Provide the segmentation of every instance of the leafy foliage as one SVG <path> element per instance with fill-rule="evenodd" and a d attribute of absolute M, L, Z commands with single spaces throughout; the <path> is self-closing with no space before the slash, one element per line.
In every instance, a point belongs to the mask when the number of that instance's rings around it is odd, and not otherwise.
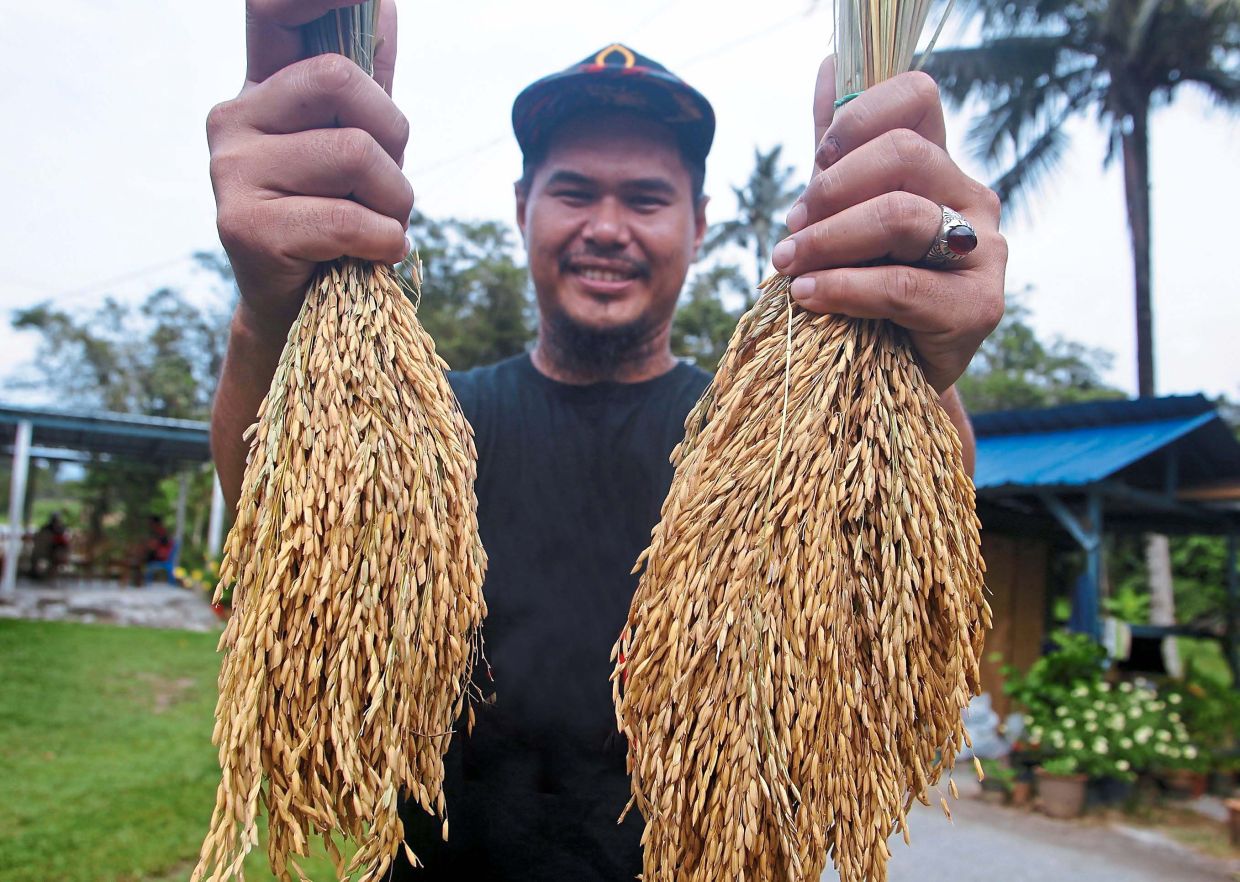
<path fill-rule="evenodd" d="M 735 218 L 712 226 L 704 243 L 704 253 L 710 254 L 727 245 L 737 245 L 753 252 L 756 266 L 754 287 L 758 287 L 770 271 L 769 256 L 774 245 L 785 233 L 784 226 L 776 217 L 789 207 L 799 193 L 798 188 L 790 184 L 795 171 L 794 167 L 781 164 L 782 145 L 777 145 L 765 153 L 756 148 L 754 167 L 746 184 L 742 187 L 732 187 L 738 203 L 738 214 Z M 750 291 L 745 300 L 746 308 L 752 303 L 754 295 Z"/>
<path fill-rule="evenodd" d="M 535 319 L 525 267 L 516 261 L 511 228 L 499 221 L 433 220 L 415 211 L 411 219 L 410 236 L 418 249 L 423 265 L 424 279 L 418 317 L 435 340 L 438 353 L 456 370 L 491 363 L 521 353 L 534 335 Z"/>
<path fill-rule="evenodd" d="M 1079 343 L 1056 338 L 1047 343 L 1039 340 L 1029 321 L 1030 311 L 1017 299 L 1011 297 L 1004 318 L 997 329 L 984 342 L 965 375 L 958 380 L 957 388 L 969 409 L 977 412 L 1003 409 L 1045 407 L 1093 400 L 1123 398 L 1123 393 L 1107 384 L 1100 375 L 1110 366 L 1110 355 L 1102 350 L 1089 348 Z"/>
<path fill-rule="evenodd" d="M 1171 102 L 1180 88 L 1188 84 L 1206 92 L 1221 108 L 1240 108 L 1240 5 L 1226 0 L 974 0 L 966 6 L 980 21 L 980 40 L 976 46 L 938 49 L 927 59 L 926 70 L 936 77 L 945 100 L 958 107 L 977 100 L 983 107 L 968 133 L 976 155 L 1002 170 L 993 187 L 1005 201 L 1029 193 L 1058 162 L 1068 144 L 1062 125 L 1076 115 L 1093 115 L 1109 136 L 1108 162 L 1113 159 L 1134 115 Z"/>
<path fill-rule="evenodd" d="M 740 316 L 740 310 L 729 310 L 724 303 L 725 293 L 732 292 L 741 303 L 749 296 L 750 288 L 740 270 L 732 265 L 718 264 L 696 272 L 682 297 L 675 316 L 671 333 L 671 345 L 674 354 L 692 361 L 701 368 L 713 372 L 722 356 Z"/>

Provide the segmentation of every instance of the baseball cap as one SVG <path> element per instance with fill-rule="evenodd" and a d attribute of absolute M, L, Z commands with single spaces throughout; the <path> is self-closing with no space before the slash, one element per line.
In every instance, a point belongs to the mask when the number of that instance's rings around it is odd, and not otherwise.
<path fill-rule="evenodd" d="M 622 44 L 614 43 L 564 70 L 538 80 L 525 88 L 516 98 L 512 112 L 513 129 L 523 153 L 528 156 L 542 147 L 549 134 L 568 117 L 587 109 L 607 108 L 628 111 L 651 117 L 669 126 L 675 133 L 686 157 L 699 162 L 704 161 L 710 150 L 715 132 L 715 116 L 712 106 L 704 96 L 662 65 Z"/>

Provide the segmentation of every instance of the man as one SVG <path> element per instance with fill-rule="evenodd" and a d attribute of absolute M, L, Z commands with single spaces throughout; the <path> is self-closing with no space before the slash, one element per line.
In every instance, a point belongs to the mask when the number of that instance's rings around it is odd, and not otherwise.
<path fill-rule="evenodd" d="M 486 643 L 490 670 L 475 675 L 495 704 L 481 706 L 473 735 L 458 734 L 446 760 L 451 839 L 439 843 L 437 825 L 409 806 L 406 833 L 426 869 L 398 865 L 393 878 L 421 880 L 621 880 L 640 873 L 640 818 L 615 824 L 628 795 L 623 742 L 615 732 L 607 660 L 636 584 L 628 569 L 646 543 L 672 476 L 667 459 L 708 376 L 672 358 L 669 327 L 686 271 L 705 233 L 704 163 L 713 137 L 714 115 L 706 99 L 674 75 L 625 47 L 613 46 L 527 88 L 514 105 L 513 124 L 526 161 L 515 191 L 517 221 L 525 244 L 539 311 L 538 338 L 530 354 L 450 378 L 477 436 L 479 523 L 488 554 Z M 345 0 L 250 0 L 247 82 L 240 96 L 213 109 L 208 126 L 221 235 L 242 292 L 213 414 L 213 451 L 227 497 L 237 500 L 246 456 L 241 434 L 254 418 L 314 265 L 344 255 L 395 263 L 409 250 L 403 232 L 413 195 L 399 167 L 410 128 L 389 97 L 396 47 L 394 10 L 385 9 L 375 83 L 340 57 L 304 59 L 296 26 Z M 951 386 L 1001 315 L 1005 253 L 995 196 L 958 170 L 944 151 L 943 116 L 932 81 L 909 74 L 868 91 L 833 119 L 833 71 L 824 62 L 815 103 L 817 174 L 787 219 L 793 234 L 775 250 L 776 266 L 796 278 L 795 298 L 807 309 L 893 319 L 908 328 L 919 358 L 973 455 L 967 420 Z M 976 249 L 960 260 L 923 265 L 927 252 L 951 230 L 942 205 L 962 213 L 976 231 Z"/>

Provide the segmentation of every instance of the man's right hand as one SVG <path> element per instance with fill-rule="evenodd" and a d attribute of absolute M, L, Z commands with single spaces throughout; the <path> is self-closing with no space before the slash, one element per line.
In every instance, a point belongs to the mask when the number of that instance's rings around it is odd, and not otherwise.
<path fill-rule="evenodd" d="M 219 235 L 230 259 L 242 297 L 235 320 L 253 336 L 281 345 L 298 311 L 316 264 L 345 256 L 396 264 L 407 255 L 405 230 L 413 202 L 413 191 L 401 170 L 410 125 L 390 97 L 396 50 L 396 12 L 392 0 L 382 2 L 374 79 L 340 54 L 306 58 L 299 27 L 332 9 L 354 5 L 357 0 L 247 0 L 247 76 L 240 95 L 211 109 L 207 122 L 211 178 L 216 198 Z"/>

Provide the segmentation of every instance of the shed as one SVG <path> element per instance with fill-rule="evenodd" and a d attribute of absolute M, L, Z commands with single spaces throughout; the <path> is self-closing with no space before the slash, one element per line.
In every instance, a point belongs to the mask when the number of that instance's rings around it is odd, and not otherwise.
<path fill-rule="evenodd" d="M 1237 671 L 1237 541 L 1240 530 L 1240 443 L 1213 404 L 1202 395 L 1086 403 L 1045 409 L 984 413 L 973 416 L 978 448 L 975 482 L 996 625 L 987 646 L 1018 666 L 1026 666 L 1037 658 L 1046 628 L 1049 550 L 1068 537 L 1086 553 L 1087 572 L 1074 599 L 1073 621 L 1077 629 L 1100 636 L 1100 587 L 1104 533 L 1210 534 L 1228 536 L 1228 629 L 1224 636 L 1228 663 Z M 991 690 L 1001 681 L 993 663 L 987 663 L 984 679 Z"/>

